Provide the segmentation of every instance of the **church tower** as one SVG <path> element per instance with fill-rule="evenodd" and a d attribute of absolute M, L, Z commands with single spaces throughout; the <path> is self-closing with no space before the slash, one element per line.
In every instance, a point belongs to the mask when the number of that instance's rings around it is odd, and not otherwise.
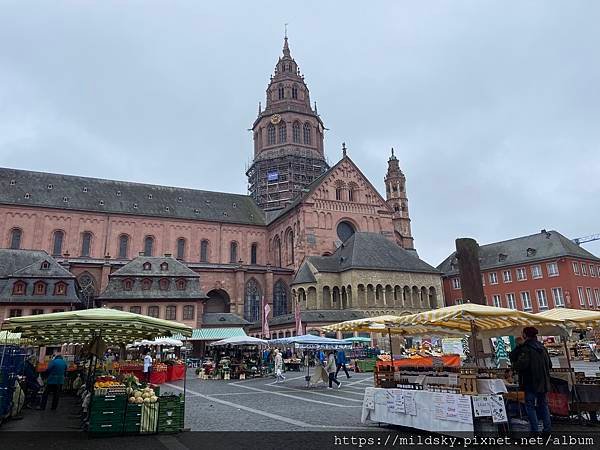
<path fill-rule="evenodd" d="M 397 243 L 402 247 L 408 250 L 414 250 L 414 240 L 412 236 L 409 211 L 408 206 L 408 200 L 406 192 L 406 178 L 399 166 L 399 162 L 392 147 L 391 156 L 388 161 L 388 169 L 384 180 L 386 188 L 386 203 L 392 208 L 394 212 L 392 216 Z"/>
<path fill-rule="evenodd" d="M 287 35 L 284 40 L 283 54 L 278 60 L 266 91 L 266 102 L 264 111 L 259 103 L 258 116 L 252 127 L 254 142 L 254 158 L 246 173 L 249 184 L 249 192 L 259 206 L 266 210 L 276 209 L 284 207 L 310 183 L 328 169 L 324 156 L 323 141 L 324 125 L 317 112 L 316 103 L 312 109 L 310 102 L 309 90 L 296 62 L 291 56 Z"/>

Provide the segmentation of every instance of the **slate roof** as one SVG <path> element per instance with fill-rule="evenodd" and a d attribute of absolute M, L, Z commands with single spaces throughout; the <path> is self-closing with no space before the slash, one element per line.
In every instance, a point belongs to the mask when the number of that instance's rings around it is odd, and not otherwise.
<path fill-rule="evenodd" d="M 224 327 L 222 328 L 208 328 L 194 329 L 192 333 L 192 337 L 188 338 L 184 338 L 180 335 L 174 335 L 173 338 L 182 340 L 183 339 L 192 340 L 210 341 L 214 341 L 228 338 L 233 337 L 242 336 L 246 336 L 245 331 L 240 327 Z"/>
<path fill-rule="evenodd" d="M 206 191 L 129 182 L 30 171 L 6 168 L 0 168 L 0 204 L 19 205 L 116 214 L 124 214 L 193 220 L 202 220 L 251 225 L 265 225 L 265 215 L 250 196 L 246 195 Z"/>
<path fill-rule="evenodd" d="M 191 300 L 208 298 L 200 287 L 200 275 L 189 268 L 184 264 L 172 257 L 150 257 L 138 256 L 113 273 L 109 275 L 109 282 L 106 288 L 99 296 L 98 300 L 122 300 L 131 301 L 164 300 L 174 301 L 181 300 Z M 160 288 L 160 280 L 164 278 L 170 279 L 169 288 L 164 290 Z M 129 278 L 133 281 L 132 290 L 125 290 L 122 283 Z M 185 289 L 181 290 L 177 288 L 176 281 L 182 278 L 186 280 Z M 142 289 L 142 283 L 143 279 L 151 279 L 150 289 Z M 144 270 L 143 265 L 149 261 L 151 270 Z M 161 265 L 166 262 L 168 266 L 167 270 L 161 270 Z"/>
<path fill-rule="evenodd" d="M 22 305 L 27 303 L 44 304 L 71 304 L 76 305 L 80 303 L 75 276 L 60 265 L 57 261 L 44 251 L 0 249 L 0 303 L 9 303 L 15 305 Z M 39 280 L 46 282 L 46 295 L 33 295 L 34 283 Z M 23 279 L 27 284 L 24 295 L 13 295 L 14 283 Z M 54 295 L 54 285 L 61 282 L 67 283 L 66 295 Z M 46 269 L 42 269 L 42 265 L 46 261 L 50 266 Z"/>
<path fill-rule="evenodd" d="M 316 278 L 315 278 L 313 273 L 307 262 L 304 262 L 299 269 L 295 277 L 294 276 L 293 284 L 314 283 L 316 282 Z"/>
<path fill-rule="evenodd" d="M 236 314 L 232 313 L 205 313 L 202 318 L 202 322 L 203 326 L 210 326 L 214 325 L 225 326 L 246 326 L 251 324 L 249 322 Z"/>
<path fill-rule="evenodd" d="M 311 256 L 306 259 L 320 272 L 338 273 L 353 269 L 358 269 L 438 274 L 438 270 L 418 258 L 414 252 L 409 252 L 379 233 L 365 232 L 356 232 L 346 241 L 330 256 Z M 303 271 L 299 282 L 304 282 L 306 272 Z M 298 283 L 295 278 L 294 284 Z"/>
<path fill-rule="evenodd" d="M 528 263 L 537 261 L 563 257 L 573 257 L 596 261 L 600 261 L 600 259 L 561 234 L 555 230 L 547 231 L 542 229 L 542 232 L 530 235 L 480 246 L 480 265 L 483 270 Z M 458 262 L 452 264 L 457 252 L 453 252 L 437 268 L 445 275 L 458 274 Z M 528 254 L 528 249 L 532 249 L 533 251 Z"/>
<path fill-rule="evenodd" d="M 199 274 L 190 269 L 184 264 L 173 257 L 152 257 L 138 256 L 116 271 L 111 274 L 111 276 L 136 276 L 151 277 L 155 276 L 166 277 L 185 277 L 200 278 Z M 161 264 L 167 262 L 168 268 L 166 271 L 161 270 Z M 143 266 L 146 262 L 150 263 L 150 270 L 144 270 Z"/>

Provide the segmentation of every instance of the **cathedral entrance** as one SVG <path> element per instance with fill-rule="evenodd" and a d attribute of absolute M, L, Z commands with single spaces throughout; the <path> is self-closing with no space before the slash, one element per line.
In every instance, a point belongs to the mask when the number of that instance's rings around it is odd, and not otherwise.
<path fill-rule="evenodd" d="M 212 290 L 207 293 L 208 299 L 205 304 L 204 309 L 204 313 L 230 313 L 230 298 L 226 291 L 219 289 L 215 289 L 217 290 Z"/>

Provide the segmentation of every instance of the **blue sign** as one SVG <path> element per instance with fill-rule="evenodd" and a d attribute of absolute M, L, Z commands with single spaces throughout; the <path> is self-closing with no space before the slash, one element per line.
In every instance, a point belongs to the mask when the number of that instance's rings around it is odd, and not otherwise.
<path fill-rule="evenodd" d="M 269 182 L 272 181 L 278 181 L 278 172 L 276 171 L 271 171 L 267 173 L 267 179 Z"/>

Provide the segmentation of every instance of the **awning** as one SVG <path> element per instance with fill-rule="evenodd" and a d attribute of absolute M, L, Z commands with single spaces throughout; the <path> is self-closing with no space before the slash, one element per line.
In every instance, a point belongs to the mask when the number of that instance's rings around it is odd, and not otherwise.
<path fill-rule="evenodd" d="M 209 345 L 214 346 L 221 346 L 230 345 L 234 346 L 255 345 L 253 346 L 260 345 L 267 345 L 268 341 L 261 339 L 249 336 L 235 336 L 228 338 L 224 339 L 214 342 Z"/>
<path fill-rule="evenodd" d="M 209 328 L 193 329 L 191 337 L 186 340 L 194 341 L 215 341 L 238 336 L 247 336 L 243 328 L 239 327 L 223 327 L 221 328 Z M 178 339 L 182 339 L 182 337 L 175 335 L 174 338 Z"/>
<path fill-rule="evenodd" d="M 185 325 L 175 322 L 127 312 L 104 308 L 96 308 L 92 309 L 9 318 L 2 325 L 2 329 L 20 333 L 22 338 L 30 339 L 37 345 L 60 345 L 67 342 L 88 342 L 99 336 L 104 341 L 110 344 L 129 343 L 142 339 L 153 339 L 159 336 L 170 336 L 176 333 L 187 336 L 191 335 L 192 329 Z"/>
<path fill-rule="evenodd" d="M 538 313 L 537 315 L 542 317 L 556 319 L 563 321 L 565 325 L 571 328 L 575 328 L 600 327 L 600 311 L 594 311 L 580 310 L 568 308 L 555 308 Z"/>

